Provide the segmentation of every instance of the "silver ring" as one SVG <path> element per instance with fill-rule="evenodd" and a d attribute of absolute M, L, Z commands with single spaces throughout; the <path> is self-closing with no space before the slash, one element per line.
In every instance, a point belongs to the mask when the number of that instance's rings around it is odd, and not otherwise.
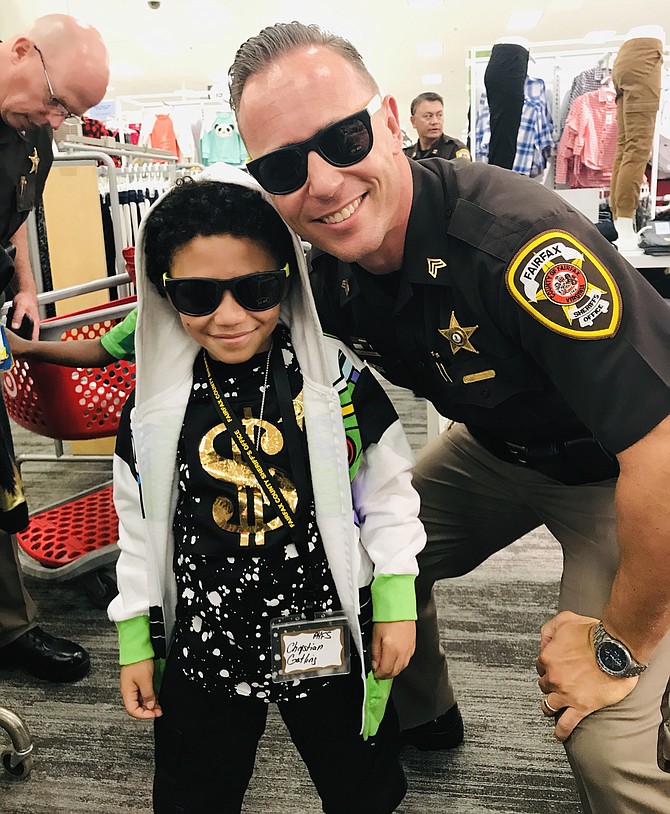
<path fill-rule="evenodd" d="M 559 710 L 553 708 L 549 703 L 547 699 L 548 699 L 548 695 L 545 695 L 542 700 L 544 707 L 548 710 L 554 715 L 558 714 Z"/>

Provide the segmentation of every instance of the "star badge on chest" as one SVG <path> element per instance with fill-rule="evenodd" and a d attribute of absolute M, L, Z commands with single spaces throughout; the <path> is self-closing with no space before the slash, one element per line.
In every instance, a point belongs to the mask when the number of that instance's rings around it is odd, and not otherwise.
<path fill-rule="evenodd" d="M 439 329 L 439 333 L 449 341 L 452 354 L 455 355 L 459 350 L 463 349 L 478 354 L 479 352 L 473 346 L 470 339 L 479 326 L 464 327 L 459 324 L 454 312 L 452 312 L 448 328 Z"/>
<path fill-rule="evenodd" d="M 31 168 L 28 174 L 37 174 L 40 161 L 40 158 L 37 151 L 37 148 L 35 147 L 32 154 L 28 156 L 28 157 L 31 162 Z"/>

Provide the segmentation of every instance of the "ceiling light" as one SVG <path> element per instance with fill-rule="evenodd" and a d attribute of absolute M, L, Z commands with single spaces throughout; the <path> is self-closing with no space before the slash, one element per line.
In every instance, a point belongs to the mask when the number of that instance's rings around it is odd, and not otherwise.
<path fill-rule="evenodd" d="M 523 10 L 513 12 L 508 21 L 507 26 L 507 30 L 525 30 L 534 28 L 539 22 L 543 15 L 543 10 Z"/>
<path fill-rule="evenodd" d="M 436 8 L 444 5 L 444 0 L 407 0 L 408 6 L 415 10 L 426 10 Z"/>
<path fill-rule="evenodd" d="M 422 57 L 437 57 L 443 55 L 443 43 L 440 41 L 434 41 L 430 42 L 426 41 L 417 43 L 417 56 Z"/>
<path fill-rule="evenodd" d="M 443 75 L 440 73 L 433 74 L 423 74 L 421 77 L 421 81 L 423 85 L 437 85 L 442 84 L 443 80 Z"/>

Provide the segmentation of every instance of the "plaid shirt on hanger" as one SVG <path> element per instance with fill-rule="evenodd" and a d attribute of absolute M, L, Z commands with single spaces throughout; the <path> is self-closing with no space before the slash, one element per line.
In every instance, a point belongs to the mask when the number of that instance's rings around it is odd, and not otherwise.
<path fill-rule="evenodd" d="M 524 87 L 524 103 L 518 133 L 513 171 L 533 177 L 540 176 L 545 169 L 553 147 L 553 122 L 547 103 L 545 84 L 542 79 L 526 77 Z M 490 128 L 490 113 L 486 92 L 481 94 L 475 133 L 478 159 L 488 159 L 489 146 L 491 133 Z"/>

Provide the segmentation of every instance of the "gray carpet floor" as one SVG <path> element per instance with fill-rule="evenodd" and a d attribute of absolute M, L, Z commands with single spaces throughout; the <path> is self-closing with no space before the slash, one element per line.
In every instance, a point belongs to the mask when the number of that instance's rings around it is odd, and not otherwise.
<path fill-rule="evenodd" d="M 580 808 L 563 748 L 551 737 L 551 726 L 539 711 L 539 693 L 534 666 L 541 624 L 554 613 L 561 562 L 560 548 L 545 529 L 539 529 L 492 558 L 472 574 L 440 584 L 437 590 L 442 629 L 465 722 L 465 743 L 450 753 L 424 753 L 408 748 L 402 753 L 410 788 L 399 814 L 579 814 Z M 39 608 L 41 621 L 48 630 L 77 640 L 91 652 L 92 673 L 78 684 L 58 686 L 32 680 L 17 671 L 0 671 L 0 704 L 23 716 L 35 741 L 35 766 L 27 780 L 15 780 L 0 771 L 0 813 L 5 814 L 145 814 L 151 810 L 152 740 L 150 725 L 129 718 L 123 710 L 118 692 L 115 632 L 104 611 L 94 607 L 78 583 L 40 580 L 30 576 L 25 580 Z M 272 710 L 245 805 L 245 814 L 318 814 L 321 809 L 307 774 L 279 718 Z M 33 512 L 109 479 L 110 465 L 25 463 L 22 472 Z M 414 448 L 426 440 L 425 406 L 405 393 L 389 387 Z M 44 450 L 48 443 L 19 429 L 15 435 L 17 451 Z M 0 728 L 0 749 L 7 739 Z"/>

